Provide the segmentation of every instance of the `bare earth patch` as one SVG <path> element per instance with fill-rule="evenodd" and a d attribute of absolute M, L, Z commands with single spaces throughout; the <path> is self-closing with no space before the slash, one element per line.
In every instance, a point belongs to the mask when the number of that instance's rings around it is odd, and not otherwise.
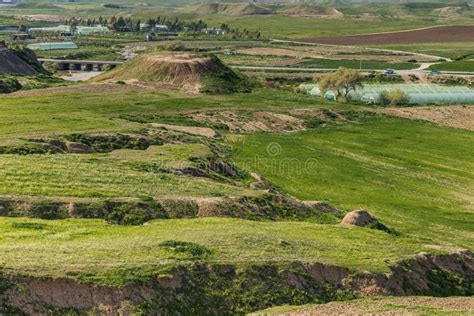
<path fill-rule="evenodd" d="M 54 94 L 79 93 L 123 93 L 131 91 L 140 91 L 144 89 L 137 86 L 118 84 L 109 83 L 107 84 L 93 84 L 75 85 L 69 86 L 55 87 L 43 89 L 39 89 L 19 91 L 2 97 L 35 96 Z"/>
<path fill-rule="evenodd" d="M 415 119 L 424 120 L 435 123 L 439 125 L 469 130 L 474 131 L 474 106 L 443 106 L 441 107 L 424 107 L 402 108 L 393 108 L 381 110 L 380 112 L 395 116 L 411 119 Z"/>
<path fill-rule="evenodd" d="M 170 130 L 182 132 L 211 138 L 217 136 L 217 134 L 213 129 L 209 128 L 201 127 L 185 126 L 175 125 L 156 123 L 152 123 L 151 126 L 157 128 L 164 128 Z"/>
<path fill-rule="evenodd" d="M 271 132 L 280 132 L 301 130 L 305 128 L 304 121 L 298 118 L 289 115 L 266 112 L 257 112 L 250 114 L 241 112 L 224 111 L 220 112 L 195 113 L 191 115 L 192 119 L 203 124 L 225 126 L 229 131 L 238 133 L 243 132 L 256 132 L 260 131 Z"/>
<path fill-rule="evenodd" d="M 432 297 L 393 297 L 391 298 L 378 298 L 367 300 L 360 300 L 348 302 L 336 302 L 314 306 L 297 310 L 292 310 L 285 312 L 275 312 L 263 313 L 266 315 L 337 315 L 428 315 L 431 313 L 445 313 L 451 315 L 456 314 L 471 315 L 474 311 L 474 297 L 450 297 L 446 298 Z"/>

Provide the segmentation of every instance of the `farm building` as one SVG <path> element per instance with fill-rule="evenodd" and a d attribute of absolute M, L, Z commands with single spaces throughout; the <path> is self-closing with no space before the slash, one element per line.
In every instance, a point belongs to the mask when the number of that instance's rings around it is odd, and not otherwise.
<path fill-rule="evenodd" d="M 369 104 L 381 104 L 381 96 L 383 92 L 397 91 L 401 91 L 405 92 L 409 99 L 409 104 L 469 104 L 474 103 L 474 90 L 460 86 L 444 86 L 432 84 L 376 84 L 372 85 L 366 85 L 361 89 L 351 92 L 349 95 L 352 101 L 357 101 Z M 310 95 L 321 96 L 321 92 L 317 84 L 309 84 L 301 86 L 302 91 Z M 327 91 L 324 96 L 327 100 L 335 100 L 335 93 L 332 91 Z"/>
<path fill-rule="evenodd" d="M 36 43 L 30 44 L 26 47 L 32 50 L 41 50 L 45 51 L 52 50 L 73 49 L 78 49 L 78 47 L 75 43 L 71 42 L 45 42 L 41 43 Z"/>

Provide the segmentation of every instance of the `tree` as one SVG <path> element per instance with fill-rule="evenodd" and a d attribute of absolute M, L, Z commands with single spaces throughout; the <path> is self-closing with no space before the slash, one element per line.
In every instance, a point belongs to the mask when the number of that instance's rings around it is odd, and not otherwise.
<path fill-rule="evenodd" d="M 348 100 L 349 93 L 363 87 L 362 80 L 362 75 L 358 72 L 354 70 L 340 67 L 337 71 L 320 76 L 319 83 L 321 93 L 324 94 L 329 90 L 335 91 L 336 99 L 346 101 Z"/>
<path fill-rule="evenodd" d="M 403 91 L 399 89 L 395 90 L 389 91 L 386 90 L 381 93 L 380 100 L 383 105 L 390 105 L 394 106 L 401 105 L 405 105 L 409 103 L 410 99 L 408 95 Z"/>

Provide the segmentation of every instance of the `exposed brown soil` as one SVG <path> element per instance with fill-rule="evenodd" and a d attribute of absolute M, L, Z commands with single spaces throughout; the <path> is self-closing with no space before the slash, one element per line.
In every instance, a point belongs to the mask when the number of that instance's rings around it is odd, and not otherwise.
<path fill-rule="evenodd" d="M 366 211 L 362 210 L 356 210 L 358 211 L 353 211 L 348 213 L 343 219 L 341 223 L 341 224 L 346 225 L 365 226 L 377 222 L 377 220 Z"/>
<path fill-rule="evenodd" d="M 229 131 L 236 132 L 254 132 L 258 131 L 275 132 L 279 132 L 301 130 L 305 128 L 304 121 L 298 118 L 289 115 L 266 112 L 257 112 L 250 114 L 241 112 L 225 111 L 220 112 L 213 112 L 197 113 L 190 115 L 194 120 L 211 126 L 225 126 Z"/>
<path fill-rule="evenodd" d="M 428 297 L 400 297 L 398 298 L 375 298 L 370 300 L 366 300 L 350 302 L 336 302 L 320 305 L 313 307 L 290 311 L 285 313 L 267 313 L 273 315 L 285 315 L 289 316 L 304 315 L 360 315 L 413 315 L 427 315 L 427 309 L 434 312 L 447 314 L 456 313 L 469 314 L 474 313 L 474 298 L 470 297 L 454 297 L 450 298 Z"/>
<path fill-rule="evenodd" d="M 380 110 L 380 112 L 395 116 L 411 119 L 425 120 L 439 125 L 470 130 L 474 131 L 474 106 L 441 106 L 439 107 L 423 107 L 401 108 L 393 108 Z"/>
<path fill-rule="evenodd" d="M 156 123 L 152 123 L 151 126 L 157 128 L 162 128 L 176 131 L 181 132 L 197 135 L 212 138 L 218 136 L 217 132 L 210 128 L 202 127 L 185 126 L 175 125 Z"/>
<path fill-rule="evenodd" d="M 173 268 L 165 275 L 159 275 L 142 284 L 133 284 L 120 288 L 85 284 L 69 279 L 37 278 L 12 276 L 7 279 L 10 285 L 0 293 L 0 298 L 6 306 L 16 308 L 28 314 L 45 315 L 52 311 L 69 308 L 84 312 L 94 309 L 99 310 L 104 315 L 129 315 L 131 306 L 146 302 L 157 302 L 151 315 L 168 314 L 171 308 L 176 308 L 176 304 L 189 304 L 204 307 L 200 312 L 224 313 L 234 309 L 237 303 L 233 300 L 221 300 L 218 307 L 215 301 L 201 302 L 207 298 L 192 293 L 200 293 L 210 285 L 222 283 L 231 286 L 233 281 L 243 285 L 233 291 L 239 291 L 234 299 L 247 296 L 252 289 L 254 274 L 230 264 L 217 264 L 211 265 L 196 263 L 192 265 Z M 320 289 L 330 287 L 367 296 L 384 296 L 388 295 L 407 296 L 418 295 L 430 290 L 439 290 L 440 282 L 452 282 L 447 275 L 439 274 L 440 279 L 434 280 L 430 276 L 433 271 L 444 271 L 464 280 L 463 286 L 467 287 L 474 282 L 474 255 L 467 251 L 460 251 L 446 255 L 436 255 L 420 254 L 412 259 L 402 261 L 385 274 L 359 273 L 340 267 L 326 264 L 294 261 L 288 267 L 281 267 L 276 278 L 275 267 L 269 264 L 252 267 L 253 271 L 259 271 L 260 295 L 271 295 L 273 289 L 284 285 L 288 292 L 304 290 L 316 297 L 323 294 Z M 447 311 L 464 310 L 472 310 L 472 298 L 441 299 L 437 298 L 411 298 L 390 298 L 378 304 L 388 304 L 403 305 L 407 308 L 414 306 L 438 307 Z M 299 311 L 295 315 L 321 314 L 326 315 L 340 312 L 359 311 L 358 306 L 353 307 L 350 302 L 342 305 L 338 303 L 317 306 L 312 309 Z M 257 301 L 252 307 L 258 310 L 270 307 Z M 278 302 L 284 304 L 289 302 L 283 299 Z"/>
<path fill-rule="evenodd" d="M 89 84 L 69 86 L 30 90 L 19 91 L 2 97 L 34 96 L 54 94 L 80 93 L 124 93 L 130 91 L 139 91 L 144 89 L 139 87 L 129 85 L 117 84 L 111 84 Z"/>
<path fill-rule="evenodd" d="M 363 35 L 332 37 L 322 37 L 299 39 L 298 41 L 313 43 L 337 45 L 359 45 L 382 44 L 398 44 L 421 43 L 452 42 L 474 41 L 474 26 L 441 26 L 421 29 L 397 32 L 383 33 Z"/>

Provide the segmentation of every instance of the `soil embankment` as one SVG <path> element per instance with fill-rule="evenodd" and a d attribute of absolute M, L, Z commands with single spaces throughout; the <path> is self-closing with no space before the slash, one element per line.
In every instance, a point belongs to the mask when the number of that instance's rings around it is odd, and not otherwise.
<path fill-rule="evenodd" d="M 68 310 L 78 312 L 99 311 L 105 315 L 127 314 L 139 310 L 149 315 L 167 314 L 171 311 L 178 314 L 196 314 L 243 313 L 283 304 L 298 305 L 319 302 L 327 302 L 342 298 L 349 299 L 357 295 L 372 296 L 394 295 L 399 296 L 419 295 L 442 296 L 472 296 L 472 285 L 474 281 L 474 255 L 466 250 L 444 255 L 419 254 L 415 258 L 403 261 L 393 267 L 389 273 L 363 273 L 340 267 L 318 263 L 295 262 L 281 265 L 270 263 L 238 267 L 232 264 L 209 264 L 197 263 L 171 268 L 164 273 L 157 273 L 146 282 L 131 284 L 122 287 L 100 286 L 83 283 L 70 279 L 35 278 L 3 275 L 1 279 L 0 296 L 4 310 L 39 315 Z"/>

